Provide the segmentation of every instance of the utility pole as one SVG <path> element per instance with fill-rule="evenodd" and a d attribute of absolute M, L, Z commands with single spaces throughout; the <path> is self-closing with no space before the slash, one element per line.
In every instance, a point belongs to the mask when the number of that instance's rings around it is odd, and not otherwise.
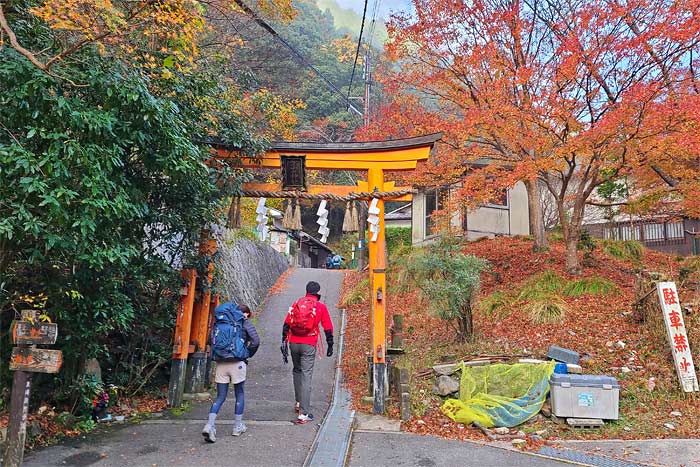
<path fill-rule="evenodd" d="M 364 57 L 363 64 L 364 66 L 363 77 L 365 81 L 364 98 L 363 118 L 363 122 L 364 126 L 369 126 L 370 106 L 370 96 L 371 84 L 370 55 L 370 51 L 368 50 Z"/>
<path fill-rule="evenodd" d="M 359 271 L 362 271 L 366 265 L 365 253 L 367 250 L 367 246 L 365 236 L 365 232 L 367 225 L 367 207 L 365 201 L 361 200 L 357 202 L 359 206 L 358 212 L 359 222 L 357 258 L 357 266 Z M 363 63 L 363 78 L 365 82 L 363 104 L 363 125 L 368 127 L 370 120 L 370 99 L 371 81 L 370 58 L 370 52 L 369 48 L 364 56 Z"/>

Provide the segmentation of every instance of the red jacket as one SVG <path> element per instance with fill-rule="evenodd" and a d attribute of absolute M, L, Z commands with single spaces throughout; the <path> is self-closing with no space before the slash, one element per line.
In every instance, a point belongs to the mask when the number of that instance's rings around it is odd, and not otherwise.
<path fill-rule="evenodd" d="M 317 296 L 312 294 L 307 294 L 306 297 L 313 298 L 316 302 L 316 319 L 313 327 L 317 330 L 316 335 L 306 336 L 294 336 L 290 330 L 287 335 L 289 343 L 298 343 L 312 345 L 316 345 L 318 341 L 320 334 L 318 331 L 319 322 L 326 333 L 333 333 L 333 325 L 327 308 L 325 304 L 319 301 Z M 291 306 L 287 315 L 286 314 L 285 322 L 286 326 L 290 324 Z"/>

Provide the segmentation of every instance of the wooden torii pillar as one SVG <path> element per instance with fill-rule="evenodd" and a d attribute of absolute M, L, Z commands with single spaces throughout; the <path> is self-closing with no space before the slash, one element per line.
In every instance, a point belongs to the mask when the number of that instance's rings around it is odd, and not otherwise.
<path fill-rule="evenodd" d="M 360 182 L 359 187 L 332 187 L 316 186 L 304 188 L 306 192 L 319 195 L 331 195 L 368 193 L 360 199 L 371 200 L 371 192 L 384 192 L 395 189 L 393 182 L 387 183 L 384 179 L 385 171 L 414 171 L 418 162 L 427 159 L 440 134 L 432 134 L 424 136 L 404 139 L 373 142 L 327 143 L 282 142 L 273 144 L 272 148 L 259 158 L 242 158 L 243 166 L 247 168 L 268 169 L 281 169 L 284 158 L 289 157 L 303 160 L 303 170 L 346 170 L 365 171 L 367 175 L 367 186 Z M 379 231 L 376 241 L 368 241 L 371 300 L 370 326 L 372 341 L 374 413 L 383 413 L 385 409 L 386 357 L 386 251 L 384 217 L 384 200 L 379 198 Z M 196 272 L 182 272 L 188 286 L 183 289 L 178 314 L 169 399 L 170 406 L 177 406 L 181 403 L 184 384 L 174 384 L 174 381 L 184 381 L 184 362 L 189 354 L 201 346 L 201 324 L 192 326 Z M 244 190 L 252 196 L 257 196 L 256 192 L 275 192 L 280 197 L 295 197 L 280 192 L 281 187 L 267 184 L 248 184 Z M 220 144 L 211 144 L 219 158 L 240 158 L 239 149 Z M 209 311 L 200 306 L 196 323 L 202 323 L 205 312 L 207 323 Z M 406 199 L 405 193 L 401 193 L 391 199 Z"/>

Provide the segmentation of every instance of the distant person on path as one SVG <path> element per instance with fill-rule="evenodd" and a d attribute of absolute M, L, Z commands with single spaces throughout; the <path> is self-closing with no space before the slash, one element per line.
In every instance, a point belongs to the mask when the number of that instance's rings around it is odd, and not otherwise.
<path fill-rule="evenodd" d="M 250 309 L 245 305 L 238 306 L 234 303 L 229 302 L 218 306 L 215 310 L 215 321 L 212 331 L 211 345 L 212 349 L 212 358 L 216 363 L 215 381 L 217 386 L 217 397 L 211 407 L 207 424 L 203 427 L 202 434 L 207 442 L 214 443 L 216 440 L 215 419 L 228 394 L 229 384 L 234 384 L 235 404 L 235 418 L 232 435 L 239 436 L 248 429 L 242 420 L 244 409 L 244 385 L 247 369 L 247 359 L 255 354 L 260 344 L 259 337 L 255 328 L 250 320 Z"/>
<path fill-rule="evenodd" d="M 333 325 L 326 305 L 320 301 L 320 286 L 317 282 L 311 281 L 306 284 L 306 295 L 297 300 L 290 308 L 285 319 L 283 330 L 281 351 L 286 364 L 290 351 L 293 364 L 293 376 L 295 397 L 296 403 L 295 408 L 298 414 L 296 423 L 301 424 L 307 423 L 315 419 L 310 412 L 311 383 L 317 347 L 319 343 L 320 335 L 318 325 L 321 324 L 324 330 L 327 344 L 327 350 L 326 355 L 330 358 L 333 354 Z"/>

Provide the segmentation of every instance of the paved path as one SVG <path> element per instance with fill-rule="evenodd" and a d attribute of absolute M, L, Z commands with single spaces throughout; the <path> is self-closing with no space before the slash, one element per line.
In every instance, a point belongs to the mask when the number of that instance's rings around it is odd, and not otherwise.
<path fill-rule="evenodd" d="M 148 467 L 171 466 L 301 466 L 306 459 L 331 398 L 334 382 L 336 360 L 324 357 L 316 361 L 312 402 L 316 423 L 299 426 L 290 422 L 295 417 L 291 367 L 282 365 L 279 349 L 282 322 L 289 305 L 302 294 L 307 281 L 315 280 L 321 284 L 323 300 L 328 306 L 338 334 L 340 327 L 340 316 L 334 304 L 338 303 L 343 273 L 323 270 L 297 269 L 290 274 L 283 292 L 268 297 L 256 323 L 263 344 L 251 363 L 246 388 L 246 418 L 248 432 L 237 438 L 229 436 L 233 414 L 233 397 L 229 397 L 219 417 L 217 444 L 208 444 L 203 441 L 200 431 L 206 419 L 210 403 L 195 403 L 190 411 L 181 416 L 163 415 L 138 424 L 117 425 L 96 433 L 31 453 L 25 459 L 25 466 L 95 466 L 100 467 L 141 466 Z M 561 461 L 472 442 L 463 442 L 397 432 L 393 433 L 362 430 L 353 433 L 346 466 L 351 467 L 380 467 L 387 466 L 562 467 L 570 464 Z M 626 463 L 607 458 L 574 458 L 583 464 L 604 467 L 629 467 L 633 462 L 668 465 L 700 465 L 700 442 L 696 440 L 660 440 L 637 442 L 578 442 L 561 443 L 569 448 L 627 459 Z M 329 446 L 340 444 L 347 431 L 327 429 L 321 439 L 326 449 L 316 448 L 316 452 L 330 453 Z M 323 463 L 315 459 L 314 465 L 342 465 L 342 457 L 324 454 Z M 348 329 L 346 334 L 365 331 Z"/>
<path fill-rule="evenodd" d="M 355 467 L 397 466 L 406 467 L 460 466 L 469 467 L 561 467 L 572 466 L 570 464 L 510 450 L 502 449 L 477 443 L 443 439 L 432 436 L 426 436 L 404 433 L 354 432 L 348 466 Z"/>
<path fill-rule="evenodd" d="M 700 467 L 700 439 L 650 439 L 641 441 L 629 440 L 573 441 L 563 441 L 558 444 L 567 448 L 588 453 L 609 456 L 625 460 L 629 462 L 635 462 L 673 467 Z"/>
<path fill-rule="evenodd" d="M 313 380 L 312 410 L 318 422 L 305 425 L 295 425 L 290 422 L 295 418 L 291 365 L 283 366 L 279 349 L 283 319 L 291 303 L 305 292 L 305 284 L 311 279 L 321 283 L 322 300 L 328 305 L 335 328 L 340 326 L 339 314 L 336 308 L 342 283 L 342 272 L 311 269 L 296 269 L 288 277 L 286 287 L 281 293 L 269 296 L 256 320 L 256 326 L 261 337 L 261 348 L 251 361 L 246 386 L 246 406 L 244 418 L 248 425 L 248 432 L 237 438 L 230 436 L 231 425 L 217 424 L 218 441 L 213 445 L 204 442 L 200 433 L 210 408 L 210 403 L 196 403 L 190 411 L 179 417 L 167 416 L 136 425 L 128 425 L 34 452 L 26 457 L 25 466 L 148 466 L 298 466 L 302 465 L 312 444 L 319 425 L 328 407 L 335 376 L 335 358 L 322 358 L 316 361 Z M 219 421 L 230 421 L 233 417 L 233 398 L 231 393 L 219 415 Z"/>

